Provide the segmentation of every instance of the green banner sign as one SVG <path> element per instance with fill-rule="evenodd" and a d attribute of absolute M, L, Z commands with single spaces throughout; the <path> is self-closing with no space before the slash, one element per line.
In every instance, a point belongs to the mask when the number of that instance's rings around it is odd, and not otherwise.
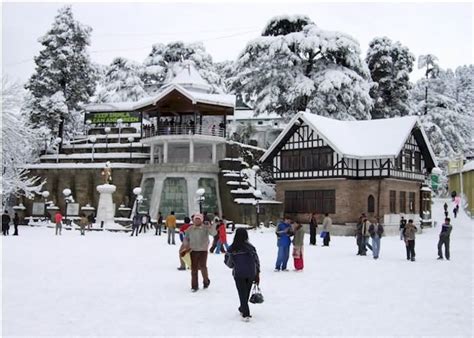
<path fill-rule="evenodd" d="M 103 124 L 107 123 L 110 124 L 116 124 L 118 119 L 122 119 L 122 123 L 137 123 L 141 122 L 140 112 L 87 112 L 85 115 L 85 121 L 90 120 L 92 124 Z"/>
<path fill-rule="evenodd" d="M 431 175 L 431 181 L 432 189 L 433 191 L 437 191 L 439 186 L 439 176 L 437 175 Z"/>

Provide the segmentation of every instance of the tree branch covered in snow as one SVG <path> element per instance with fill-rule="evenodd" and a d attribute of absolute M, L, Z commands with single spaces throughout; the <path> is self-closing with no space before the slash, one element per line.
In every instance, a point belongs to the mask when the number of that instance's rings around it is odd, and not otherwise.
<path fill-rule="evenodd" d="M 2 195 L 3 199 L 2 204 L 12 195 L 17 196 L 25 196 L 30 197 L 35 193 L 39 193 L 44 182 L 41 182 L 39 177 L 32 177 L 28 176 L 29 172 L 23 168 L 26 163 L 31 163 L 36 159 L 34 146 L 38 141 L 40 131 L 33 128 L 27 125 L 27 118 L 20 113 L 22 102 L 22 90 L 20 85 L 9 81 L 6 77 L 2 77 L 2 141 L 3 145 L 2 150 Z"/>

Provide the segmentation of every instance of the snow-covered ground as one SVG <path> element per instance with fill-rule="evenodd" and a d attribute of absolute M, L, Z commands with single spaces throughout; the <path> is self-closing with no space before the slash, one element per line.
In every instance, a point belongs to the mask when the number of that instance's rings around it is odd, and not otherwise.
<path fill-rule="evenodd" d="M 269 336 L 321 335 L 342 336 L 473 336 L 472 291 L 472 253 L 474 221 L 463 214 L 453 221 L 454 227 L 451 238 L 451 261 L 438 261 L 436 248 L 439 228 L 423 230 L 416 240 L 416 263 L 405 260 L 405 248 L 397 236 L 382 238 L 380 260 L 356 256 L 355 238 L 349 237 L 333 237 L 329 248 L 319 246 L 311 247 L 307 245 L 309 238 L 305 238 L 305 272 L 273 272 L 276 255 L 276 237 L 271 231 L 250 233 L 251 242 L 257 247 L 262 266 L 261 285 L 266 301 L 260 305 L 251 305 L 252 322 L 241 322 L 237 309 L 238 299 L 230 270 L 223 263 L 223 255 L 210 255 L 208 261 L 211 284 L 209 289 L 190 293 L 190 272 L 178 271 L 178 246 L 167 245 L 165 236 L 155 237 L 150 233 L 131 238 L 126 233 L 92 232 L 81 238 L 78 231 L 63 231 L 62 237 L 54 236 L 54 229 L 21 227 L 19 237 L 2 237 L 3 265 L 3 320 L 3 336 L 82 336 L 89 335 L 128 336 L 171 336 L 198 335 L 210 337 L 227 335 L 244 336 L 264 335 Z M 435 220 L 442 221 L 442 204 L 438 201 L 434 207 Z M 293 267 L 291 257 L 289 267 Z"/>

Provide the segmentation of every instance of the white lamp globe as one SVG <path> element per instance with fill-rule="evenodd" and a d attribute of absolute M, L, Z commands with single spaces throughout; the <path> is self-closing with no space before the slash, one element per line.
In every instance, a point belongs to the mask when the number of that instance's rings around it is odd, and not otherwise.
<path fill-rule="evenodd" d="M 196 192 L 197 195 L 202 196 L 204 195 L 205 191 L 205 189 L 203 188 L 199 188 Z"/>
<path fill-rule="evenodd" d="M 94 136 L 93 136 L 89 138 L 89 141 L 93 143 L 95 143 L 97 140 L 98 139 Z"/>
<path fill-rule="evenodd" d="M 253 192 L 255 198 L 260 199 L 262 198 L 262 192 L 259 190 L 255 190 L 254 193 Z"/>
<path fill-rule="evenodd" d="M 110 127 L 105 127 L 104 129 L 105 133 L 108 133 L 106 134 L 110 133 L 111 129 Z"/>
<path fill-rule="evenodd" d="M 129 138 L 128 136 L 128 140 L 131 144 L 134 140 L 134 137 L 130 136 Z"/>
<path fill-rule="evenodd" d="M 136 195 L 140 195 L 141 193 L 141 188 L 139 187 L 137 187 L 133 189 L 133 193 Z"/>
<path fill-rule="evenodd" d="M 41 194 L 43 198 L 48 198 L 50 194 L 49 191 L 43 191 Z"/>
<path fill-rule="evenodd" d="M 67 188 L 63 190 L 63 194 L 67 197 L 72 193 L 70 189 Z"/>

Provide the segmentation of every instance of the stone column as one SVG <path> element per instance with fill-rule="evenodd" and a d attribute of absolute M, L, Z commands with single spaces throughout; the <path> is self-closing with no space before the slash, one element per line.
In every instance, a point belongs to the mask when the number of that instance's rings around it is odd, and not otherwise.
<path fill-rule="evenodd" d="M 189 163 L 193 163 L 194 161 L 194 143 L 192 139 L 190 140 L 189 151 L 190 149 L 189 156 Z"/>
<path fill-rule="evenodd" d="M 164 141 L 163 148 L 163 163 L 168 163 L 168 141 Z"/>
<path fill-rule="evenodd" d="M 216 143 L 213 143 L 212 146 L 212 163 L 215 164 L 217 163 L 217 148 Z"/>
<path fill-rule="evenodd" d="M 108 184 L 97 185 L 97 190 L 100 194 L 99 201 L 97 209 L 96 224 L 102 227 L 103 222 L 103 229 L 112 228 L 120 228 L 121 226 L 114 221 L 114 217 L 115 213 L 112 195 L 116 190 L 116 186 Z"/>
<path fill-rule="evenodd" d="M 154 144 L 150 144 L 150 164 L 153 164 L 154 163 L 155 149 L 155 148 Z"/>

